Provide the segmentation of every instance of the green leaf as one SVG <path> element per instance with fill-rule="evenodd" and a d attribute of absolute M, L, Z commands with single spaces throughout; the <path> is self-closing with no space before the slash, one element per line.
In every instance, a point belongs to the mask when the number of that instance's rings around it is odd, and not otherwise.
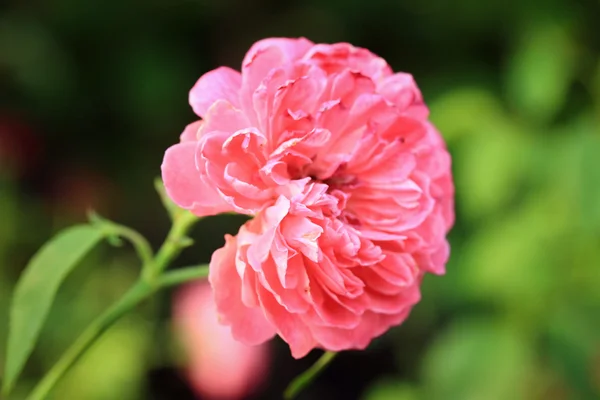
<path fill-rule="evenodd" d="M 13 295 L 10 313 L 10 320 L 3 392 L 7 394 L 12 389 L 32 350 L 60 285 L 67 275 L 78 263 L 103 237 L 103 231 L 87 225 L 81 225 L 68 228 L 59 233 L 36 253 L 27 266 L 17 284 Z"/>

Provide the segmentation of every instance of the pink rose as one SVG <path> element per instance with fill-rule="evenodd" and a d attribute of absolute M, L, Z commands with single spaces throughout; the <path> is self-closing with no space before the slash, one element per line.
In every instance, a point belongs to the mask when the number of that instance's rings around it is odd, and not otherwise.
<path fill-rule="evenodd" d="M 266 378 L 269 360 L 269 350 L 266 344 L 259 346 L 247 346 L 233 339 L 227 327 L 219 324 L 215 305 L 209 285 L 205 283 L 196 283 L 183 287 L 178 291 L 174 300 L 174 321 L 177 332 L 188 354 L 187 376 L 194 390 L 204 398 L 209 399 L 232 400 L 244 398 L 257 388 Z"/>
<path fill-rule="evenodd" d="M 345 44 L 314 44 L 306 39 L 266 39 L 253 45 L 244 59 L 241 74 L 229 68 L 220 68 L 203 75 L 190 92 L 190 104 L 202 120 L 189 125 L 181 136 L 181 142 L 167 150 L 162 168 L 166 191 L 176 203 L 200 216 L 232 211 L 254 216 L 223 248 L 216 251 L 211 261 L 210 280 L 222 322 L 230 326 L 234 337 L 247 344 L 260 344 L 277 333 L 289 344 L 294 357 L 302 357 L 315 347 L 331 350 L 362 349 L 375 337 L 403 321 L 419 298 L 421 278 L 425 272 L 443 273 L 450 250 L 445 236 L 454 222 L 453 199 L 454 193 L 449 156 L 441 137 L 427 118 L 429 112 L 411 75 L 404 73 L 393 74 L 386 62 L 368 51 Z"/>

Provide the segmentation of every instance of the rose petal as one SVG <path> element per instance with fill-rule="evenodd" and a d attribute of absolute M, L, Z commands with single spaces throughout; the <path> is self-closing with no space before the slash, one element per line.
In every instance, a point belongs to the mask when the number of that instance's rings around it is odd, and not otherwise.
<path fill-rule="evenodd" d="M 213 289 L 216 306 L 222 323 L 231 326 L 232 336 L 237 340 L 248 345 L 256 345 L 272 338 L 276 332 L 273 325 L 268 322 L 263 312 L 259 307 L 249 308 L 241 300 L 241 280 L 235 267 L 236 239 L 227 234 L 225 246 L 213 253 L 210 264 L 209 281 Z"/>
<path fill-rule="evenodd" d="M 199 120 L 192 123 L 188 124 L 180 136 L 180 142 L 196 142 L 198 139 L 199 132 L 203 124 L 203 120 Z"/>
<path fill-rule="evenodd" d="M 224 202 L 212 185 L 203 180 L 200 173 L 196 168 L 195 161 L 195 156 L 197 148 L 197 143 L 191 141 L 177 144 L 169 148 L 165 153 L 164 159 L 161 167 L 162 173 L 162 177 L 167 194 L 176 204 L 182 208 L 187 209 L 199 216 L 215 215 L 221 212 L 226 212 L 231 210 L 230 206 Z"/>
<path fill-rule="evenodd" d="M 212 104 L 219 100 L 226 100 L 234 106 L 240 108 L 239 95 L 241 86 L 242 78 L 239 72 L 227 67 L 220 67 L 205 74 L 199 79 L 189 93 L 189 102 L 197 116 L 203 117 Z"/>

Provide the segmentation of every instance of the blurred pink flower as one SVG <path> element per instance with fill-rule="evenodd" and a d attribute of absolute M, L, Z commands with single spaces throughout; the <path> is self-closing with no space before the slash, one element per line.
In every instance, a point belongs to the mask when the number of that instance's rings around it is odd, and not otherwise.
<path fill-rule="evenodd" d="M 252 393 L 266 378 L 269 360 L 269 350 L 267 344 L 256 346 L 247 346 L 233 339 L 228 328 L 220 324 L 210 287 L 207 283 L 195 283 L 182 287 L 178 292 L 174 300 L 174 321 L 176 330 L 187 352 L 188 362 L 186 373 L 190 383 L 196 392 L 203 398 L 210 399 L 231 400 L 240 399 Z"/>
<path fill-rule="evenodd" d="M 241 228 L 236 238 L 228 237 L 225 247 L 215 252 L 211 261 L 210 279 L 222 322 L 230 326 L 234 337 L 247 344 L 258 344 L 278 333 L 290 346 L 293 357 L 301 357 L 315 347 L 331 350 L 362 349 L 375 337 L 403 321 L 420 297 L 419 287 L 424 272 L 443 273 L 450 249 L 445 238 L 454 221 L 451 161 L 441 136 L 427 119 L 429 112 L 411 75 L 393 72 L 384 60 L 368 51 L 345 43 L 316 45 L 305 39 L 265 39 L 253 45 L 243 60 L 241 73 L 224 67 L 205 73 L 190 91 L 190 104 L 201 120 L 190 124 L 181 135 L 181 142 L 167 150 L 162 167 L 166 191 L 177 204 L 200 216 L 232 211 L 255 216 Z"/>

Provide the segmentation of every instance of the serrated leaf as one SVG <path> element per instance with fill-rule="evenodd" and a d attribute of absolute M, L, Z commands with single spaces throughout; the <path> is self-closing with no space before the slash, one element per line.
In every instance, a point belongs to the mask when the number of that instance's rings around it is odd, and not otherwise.
<path fill-rule="evenodd" d="M 103 233 L 100 229 L 87 225 L 81 225 L 64 229 L 48 242 L 33 256 L 17 283 L 12 299 L 10 311 L 10 320 L 4 381 L 3 386 L 3 392 L 8 393 L 16 381 L 34 347 L 59 287 L 68 274 L 78 263 L 103 237 Z"/>

